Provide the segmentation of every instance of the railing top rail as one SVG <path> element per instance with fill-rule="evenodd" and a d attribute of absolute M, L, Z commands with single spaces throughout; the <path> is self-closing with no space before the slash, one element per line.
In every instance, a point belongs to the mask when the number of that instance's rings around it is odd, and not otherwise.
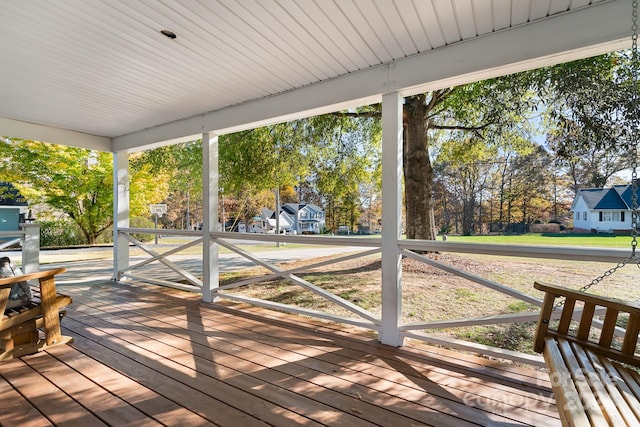
<path fill-rule="evenodd" d="M 616 263 L 629 255 L 629 249 L 563 246 L 474 243 L 445 241 L 434 241 L 407 239 L 399 239 L 398 243 L 399 247 L 405 249 L 432 252 L 444 252 L 534 258 Z M 276 235 L 253 233 L 219 232 L 211 232 L 211 237 L 215 239 L 226 239 L 250 241 L 291 243 L 323 245 L 365 247 L 381 247 L 381 238 L 371 237 L 323 236 L 315 235 Z M 192 230 L 154 229 L 121 228 L 120 231 L 131 233 L 160 233 L 164 235 L 202 237 L 202 231 Z"/>
<path fill-rule="evenodd" d="M 254 233 L 220 232 L 211 232 L 211 237 L 215 239 L 241 240 L 248 241 L 297 243 L 304 244 L 343 246 L 372 247 L 381 247 L 381 239 L 378 237 L 353 237 L 310 235 L 278 235 Z M 161 229 L 118 228 L 120 231 L 128 233 L 158 234 L 176 236 L 189 236 L 198 237 L 203 235 L 202 231 Z"/>
<path fill-rule="evenodd" d="M 13 237 L 25 235 L 25 230 L 19 229 L 18 230 L 14 230 L 0 231 L 0 237 Z"/>
<path fill-rule="evenodd" d="M 503 244 L 466 243 L 460 242 L 412 240 L 400 240 L 398 244 L 402 248 L 411 250 L 468 253 L 516 257 L 527 257 L 532 258 L 555 259 L 617 263 L 629 255 L 629 249 L 576 247 L 572 246 L 550 246 Z"/>

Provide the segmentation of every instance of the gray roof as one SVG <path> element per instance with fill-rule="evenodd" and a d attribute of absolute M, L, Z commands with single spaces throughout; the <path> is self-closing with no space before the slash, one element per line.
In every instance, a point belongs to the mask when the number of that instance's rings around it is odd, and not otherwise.
<path fill-rule="evenodd" d="M 583 198 L 588 208 L 594 210 L 630 210 L 632 205 L 632 185 L 617 185 L 607 188 L 598 188 L 582 189 L 578 190 L 577 197 L 579 196 Z"/>

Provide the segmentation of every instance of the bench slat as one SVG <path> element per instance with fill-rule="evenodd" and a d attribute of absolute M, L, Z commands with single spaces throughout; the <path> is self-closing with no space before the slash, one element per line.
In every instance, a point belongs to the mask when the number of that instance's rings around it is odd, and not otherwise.
<path fill-rule="evenodd" d="M 631 388 L 636 388 L 639 393 L 640 389 L 635 381 L 631 380 L 631 382 L 624 380 L 619 370 L 628 370 L 621 365 L 616 363 L 615 364 L 605 357 L 596 355 L 592 352 L 588 352 L 590 357 L 597 357 L 597 358 L 604 370 L 604 374 L 615 386 L 621 397 L 615 400 L 619 407 L 625 404 L 627 408 L 631 411 L 630 415 L 625 408 L 621 408 L 621 412 L 629 425 L 640 425 L 640 402 Z"/>
<path fill-rule="evenodd" d="M 598 361 L 596 356 L 595 360 L 589 357 L 585 351 L 578 345 L 574 343 L 570 343 L 574 354 L 578 362 L 582 368 L 582 374 L 593 391 L 604 415 L 610 425 L 618 426 L 622 426 L 626 424 L 625 418 L 633 415 L 624 401 L 620 402 L 620 406 L 618 406 L 618 400 L 623 400 L 619 392 Z"/>
<path fill-rule="evenodd" d="M 544 298 L 543 305 L 542 305 L 538 322 L 538 327 L 534 342 L 534 352 L 542 353 L 545 344 L 544 340 L 547 333 L 552 312 L 554 307 L 555 299 L 555 295 L 549 293 L 545 293 Z"/>
<path fill-rule="evenodd" d="M 609 348 L 611 345 L 615 330 L 619 311 L 614 308 L 609 308 L 606 312 L 604 321 L 599 342 L 599 345 L 604 347 Z"/>
<path fill-rule="evenodd" d="M 562 335 L 567 335 L 569 330 L 575 306 L 576 299 L 572 298 L 566 298 L 563 308 L 560 320 L 558 327 L 558 333 Z"/>
<path fill-rule="evenodd" d="M 605 426 L 608 425 L 606 418 L 601 408 L 595 395 L 586 379 L 586 377 L 577 360 L 569 342 L 564 339 L 557 339 L 558 347 L 575 386 L 578 391 L 579 397 L 583 404 L 584 409 L 590 421 L 591 425 L 597 426 L 601 425 Z"/>
<path fill-rule="evenodd" d="M 640 323 L 640 308 L 638 304 L 592 295 L 571 289 L 545 284 L 535 283 L 534 288 L 546 292 L 533 348 L 543 353 L 548 369 L 561 420 L 564 426 L 640 426 L 640 375 L 632 369 L 625 367 L 621 363 L 640 367 L 640 358 L 636 353 Z M 629 314 L 621 351 L 612 346 L 620 313 Z M 557 330 L 550 329 L 548 323 L 554 309 L 553 304 L 557 297 L 563 297 L 567 300 L 560 316 L 560 323 Z M 599 338 L 591 335 L 593 317 L 598 307 L 606 309 Z M 576 304 L 584 304 L 576 335 L 568 335 Z"/>
<path fill-rule="evenodd" d="M 595 310 L 595 304 L 590 302 L 585 302 L 577 334 L 577 339 L 581 341 L 587 341 L 588 339 Z"/>
<path fill-rule="evenodd" d="M 638 334 L 640 331 L 640 315 L 632 313 L 629 317 L 621 351 L 623 354 L 633 356 L 635 353 L 638 338 Z"/>
<path fill-rule="evenodd" d="M 626 385 L 629 387 L 636 399 L 640 400 L 640 382 L 637 377 L 633 371 L 616 366 L 616 368 Z"/>
<path fill-rule="evenodd" d="M 579 394 L 570 375 L 569 370 L 561 353 L 557 341 L 551 337 L 546 339 L 543 354 L 547 366 L 554 375 L 551 376 L 551 383 L 562 423 L 566 426 L 575 426 L 580 427 L 589 425 L 589 419 L 587 416 Z"/>

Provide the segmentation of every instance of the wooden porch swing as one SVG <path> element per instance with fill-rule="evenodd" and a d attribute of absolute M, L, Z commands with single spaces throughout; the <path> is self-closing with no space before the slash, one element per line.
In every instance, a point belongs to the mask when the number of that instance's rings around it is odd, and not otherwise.
<path fill-rule="evenodd" d="M 633 263 L 640 268 L 640 259 L 636 254 L 638 221 L 637 132 L 637 121 L 634 122 L 634 139 L 632 143 L 632 232 L 631 255 L 606 272 L 578 290 L 536 282 L 533 287 L 545 293 L 534 343 L 534 350 L 543 354 L 547 366 L 561 421 L 564 426 L 640 426 L 640 356 L 636 351 L 640 329 L 640 305 L 586 293 L 587 290 L 629 263 Z M 633 1 L 632 49 L 634 108 L 638 109 L 638 78 L 636 69 L 638 56 L 637 0 Z M 552 313 L 562 308 L 557 328 L 550 328 Z M 603 322 L 594 320 L 595 311 L 605 310 Z M 594 335 L 592 325 L 597 322 L 600 332 Z M 578 306 L 583 310 L 580 316 L 573 313 Z M 626 322 L 626 329 L 618 326 Z"/>

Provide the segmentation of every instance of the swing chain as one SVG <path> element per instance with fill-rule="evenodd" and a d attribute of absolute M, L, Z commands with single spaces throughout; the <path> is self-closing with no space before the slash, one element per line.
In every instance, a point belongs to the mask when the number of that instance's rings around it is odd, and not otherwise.
<path fill-rule="evenodd" d="M 612 275 L 618 270 L 622 268 L 633 260 L 640 269 L 640 258 L 636 256 L 639 213 L 638 193 L 638 175 L 637 171 L 638 167 L 637 132 L 636 116 L 639 103 L 638 96 L 638 77 L 636 72 L 638 59 L 638 0 L 633 0 L 632 15 L 632 55 L 631 59 L 632 73 L 632 92 L 633 90 L 632 105 L 634 118 L 632 121 L 632 136 L 630 146 L 632 161 L 632 193 L 631 197 L 632 201 L 632 216 L 631 220 L 632 230 L 631 255 L 627 257 L 601 275 L 579 289 L 580 292 L 585 292 L 608 277 Z M 564 304 L 565 300 L 560 300 L 554 306 L 554 310 L 561 308 Z"/>
<path fill-rule="evenodd" d="M 632 241 L 631 245 L 632 249 L 632 253 L 630 258 L 635 258 L 635 254 L 637 245 L 638 211 L 638 197 L 637 192 L 638 188 L 637 163 L 637 123 L 638 95 L 638 77 L 636 72 L 638 60 L 638 0 L 633 0 L 632 13 L 632 59 L 631 63 L 632 67 L 632 89 L 633 91 L 632 104 L 634 120 L 632 120 L 633 125 L 631 145 L 632 167 Z M 640 269 L 640 261 L 637 264 Z"/>
<path fill-rule="evenodd" d="M 636 259 L 635 254 L 632 255 L 624 259 L 601 275 L 592 280 L 590 283 L 583 286 L 578 290 L 581 292 L 586 292 L 588 289 L 597 284 L 606 278 L 612 275 L 619 269 L 623 267 L 631 261 Z M 640 260 L 635 260 L 639 268 L 640 268 Z"/>
<path fill-rule="evenodd" d="M 637 119 L 632 119 L 632 136 L 630 145 L 632 161 L 632 173 L 631 177 L 632 185 L 632 216 L 631 220 L 632 230 L 631 255 L 621 261 L 615 266 L 579 289 L 581 292 L 585 292 L 591 287 L 600 282 L 605 278 L 610 276 L 618 270 L 633 260 L 640 269 L 640 259 L 636 255 L 639 213 L 638 210 L 638 175 L 637 171 L 638 167 L 637 150 Z M 638 105 L 638 78 L 636 68 L 638 57 L 638 0 L 633 0 L 632 21 L 632 46 L 631 57 L 632 75 L 632 89 L 633 93 L 632 100 L 632 114 L 636 117 Z"/>

